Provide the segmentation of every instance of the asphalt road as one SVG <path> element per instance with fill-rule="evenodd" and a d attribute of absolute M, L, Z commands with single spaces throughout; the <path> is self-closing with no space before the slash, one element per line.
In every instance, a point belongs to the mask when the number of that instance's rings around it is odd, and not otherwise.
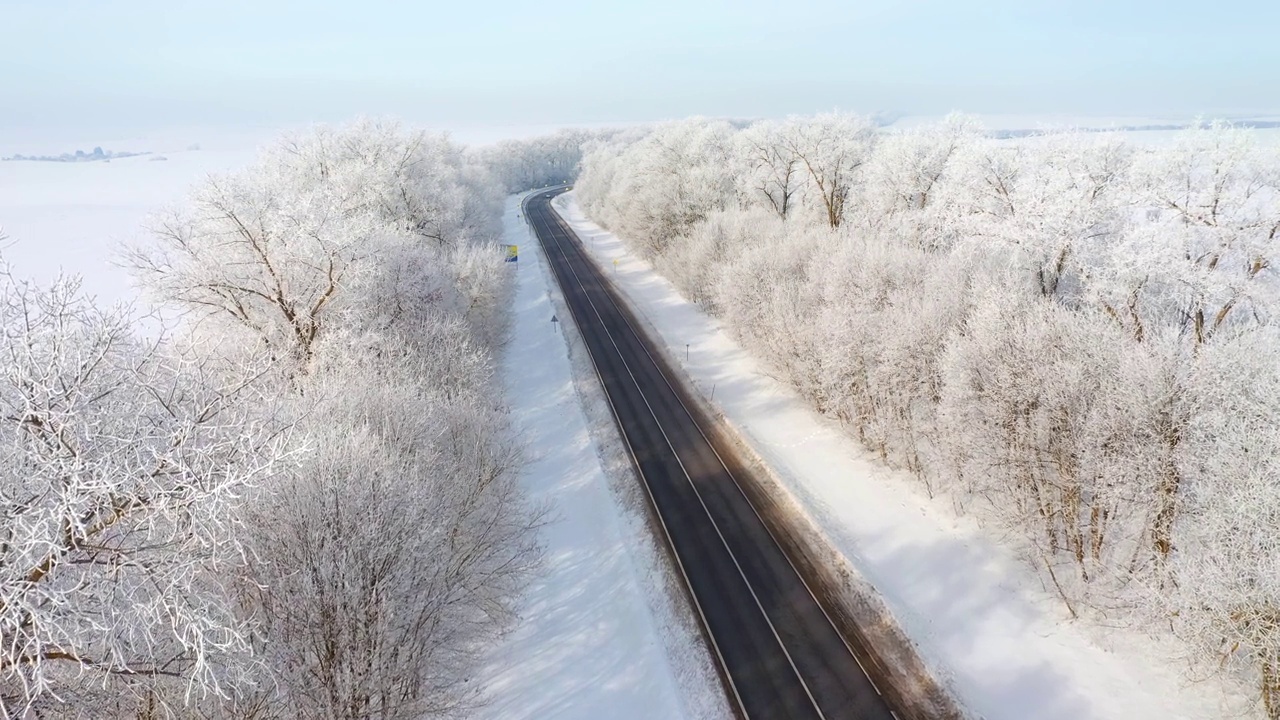
<path fill-rule="evenodd" d="M 611 284 L 588 257 L 573 232 L 548 205 L 553 191 L 530 196 L 523 209 L 535 230 L 594 363 L 618 425 L 634 459 L 720 664 L 733 701 L 744 715 L 753 720 L 800 718 L 888 720 L 896 716 L 772 535 L 667 378 L 676 377 L 614 294 Z"/>

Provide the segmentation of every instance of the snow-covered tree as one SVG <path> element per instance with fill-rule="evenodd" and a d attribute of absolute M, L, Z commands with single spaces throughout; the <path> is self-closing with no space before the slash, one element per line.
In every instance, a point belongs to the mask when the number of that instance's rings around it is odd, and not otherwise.
<path fill-rule="evenodd" d="M 1198 344 L 1208 341 L 1214 333 L 1233 321 L 1268 322 L 1280 298 L 1272 264 L 1280 241 L 1280 152 L 1258 146 L 1248 130 L 1218 124 L 1185 131 L 1173 146 L 1144 153 L 1137 165 L 1136 202 L 1149 213 L 1150 222 L 1131 237 L 1118 264 L 1128 259 L 1126 291 L 1138 290 L 1161 318 L 1155 321 L 1177 323 Z"/>
<path fill-rule="evenodd" d="M 1107 133 L 1050 133 L 1012 140 L 983 137 L 971 121 L 956 116 L 937 126 L 878 134 L 856 117 L 834 115 L 760 123 L 738 132 L 695 119 L 644 133 L 623 134 L 585 154 L 578 187 L 585 211 L 641 248 L 685 294 L 722 318 L 752 353 L 886 461 L 906 468 L 957 507 L 998 528 L 1041 571 L 1045 584 L 1081 617 L 1099 607 L 1136 625 L 1176 630 L 1204 665 L 1254 674 L 1268 716 L 1280 719 L 1280 616 L 1272 562 L 1280 505 L 1276 495 L 1274 418 L 1280 415 L 1274 327 L 1280 289 L 1272 259 L 1280 233 L 1280 152 L 1258 145 L 1249 132 L 1221 124 L 1193 128 L 1168 147 L 1139 148 Z M 730 147 L 731 192 L 725 192 L 722 173 L 697 174 Z"/>
<path fill-rule="evenodd" d="M 735 135 L 735 149 L 738 162 L 742 169 L 736 180 L 747 205 L 760 205 L 769 208 L 784 220 L 797 202 L 805 177 L 800 158 L 783 142 L 784 124 L 774 121 L 762 121 Z"/>
<path fill-rule="evenodd" d="M 1174 626 L 1214 663 L 1255 675 L 1268 718 L 1280 717 L 1280 531 L 1280 433 L 1275 422 L 1280 384 L 1280 336 L 1272 326 L 1260 331 L 1233 328 L 1223 331 L 1202 350 L 1188 384 L 1196 390 L 1186 395 L 1189 422 L 1183 434 L 1187 458 L 1184 473 L 1189 479 L 1181 498 L 1175 561 L 1176 590 L 1163 595 L 1164 606 L 1179 622 Z"/>
<path fill-rule="evenodd" d="M 884 133 L 866 166 L 865 205 L 857 214 L 858 224 L 872 228 L 881 228 L 925 249 L 946 250 L 957 240 L 961 209 L 956 206 L 966 199 L 965 189 L 950 176 L 957 172 L 958 160 L 970 155 L 971 148 L 979 142 L 980 127 L 974 119 L 954 113 L 938 124 Z"/>
<path fill-rule="evenodd" d="M 584 173 L 578 182 L 586 202 L 591 205 L 607 225 L 637 239 L 643 252 L 660 254 L 669 243 L 715 211 L 727 208 L 734 201 L 734 190 L 730 170 L 732 126 L 723 121 L 695 119 L 661 124 L 637 139 L 627 136 L 592 151 L 593 163 L 606 166 L 599 172 Z"/>
<path fill-rule="evenodd" d="M 512 193 L 538 187 L 543 187 L 571 182 L 576 178 L 585 145 L 606 139 L 614 134 L 615 130 L 600 130 L 566 129 L 550 135 L 521 140 L 506 140 L 474 151 L 475 157 L 488 168 L 507 191 Z"/>
<path fill-rule="evenodd" d="M 256 550 L 248 578 L 249 604 L 261 626 L 261 649 L 284 691 L 273 703 L 289 706 L 284 715 L 323 718 L 411 718 L 452 716 L 468 708 L 478 689 L 467 685 L 486 644 L 512 621 L 516 599 L 537 556 L 533 531 L 539 515 L 526 503 L 515 474 L 523 458 L 500 408 L 487 398 L 491 385 L 485 353 L 467 340 L 465 326 L 456 323 L 429 329 L 436 337 L 389 338 L 388 348 L 426 346 L 425 352 L 385 353 L 375 359 L 342 352 L 307 384 L 302 425 L 318 446 L 299 469 L 255 503 L 245 522 Z"/>
<path fill-rule="evenodd" d="M 194 192 L 189 202 L 155 221 L 155 243 L 134 248 L 127 258 L 140 282 L 160 301 L 178 305 L 216 323 L 237 326 L 278 359 L 288 359 L 305 368 L 323 331 L 348 305 L 343 291 L 373 273 L 386 272 L 387 259 L 413 247 L 421 254 L 417 261 L 432 264 L 424 255 L 434 253 L 437 259 L 491 237 L 497 212 L 491 194 L 475 189 L 484 182 L 462 165 L 462 152 L 444 138 L 402 131 L 393 125 L 364 122 L 342 130 L 322 128 L 305 137 L 289 139 L 268 151 L 259 164 L 246 172 L 211 178 Z M 424 294 L 451 292 L 452 287 L 422 288 Z"/>
<path fill-rule="evenodd" d="M 123 309 L 96 308 L 74 279 L 64 278 L 45 291 L 5 274 L 0 277 L 0 429 L 4 437 L 0 497 L 0 717 L 22 717 L 26 709 L 79 698 L 81 708 L 123 696 L 153 697 L 167 680 L 189 696 L 219 695 L 241 680 L 248 649 L 248 629 L 232 610 L 223 573 L 237 564 L 242 550 L 234 512 L 239 498 L 280 471 L 288 454 L 281 431 L 262 410 L 257 372 L 212 372 L 206 363 L 133 335 L 133 318 Z"/>
<path fill-rule="evenodd" d="M 252 630 L 250 648 L 262 664 L 260 683 L 238 683 L 223 699 L 194 708 L 212 718 L 237 720 L 298 717 L 356 720 L 455 716 L 473 702 L 476 689 L 466 685 L 483 648 L 511 623 L 515 603 L 537 558 L 537 516 L 516 480 L 522 456 L 496 388 L 492 360 L 504 333 L 502 314 L 510 280 L 492 237 L 500 193 L 490 172 L 446 141 L 378 123 L 363 123 L 287 140 L 247 171 L 212 180 L 160 227 L 158 245 L 133 250 L 134 265 L 155 294 L 197 321 L 186 328 L 197 338 L 219 341 L 219 357 L 271 355 L 272 408 L 291 419 L 315 449 L 294 468 L 253 493 L 240 517 L 246 561 L 234 572 L 238 618 Z"/>
<path fill-rule="evenodd" d="M 811 118 L 789 119 L 781 131 L 783 135 L 782 145 L 787 155 L 797 158 L 808 176 L 810 189 L 820 205 L 830 228 L 839 228 L 845 217 L 847 203 L 858 179 L 859 170 L 868 161 L 877 138 L 875 127 L 868 118 L 844 113 L 829 113 Z"/>
<path fill-rule="evenodd" d="M 959 182 L 974 188 L 972 205 L 961 213 L 969 239 L 981 246 L 980 250 L 1027 279 L 1045 298 L 1081 294 L 1082 274 L 1092 272 L 1094 260 L 1117 242 L 1128 218 L 1131 199 L 1126 182 L 1131 151 L 1118 137 L 1097 134 L 1061 133 L 1026 140 L 1012 146 L 991 141 L 973 145 L 960 160 Z"/>

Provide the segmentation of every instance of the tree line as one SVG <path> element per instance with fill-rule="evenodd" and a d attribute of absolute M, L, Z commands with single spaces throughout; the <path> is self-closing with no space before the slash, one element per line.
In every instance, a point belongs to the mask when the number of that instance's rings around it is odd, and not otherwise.
<path fill-rule="evenodd" d="M 1119 619 L 1157 634 L 1175 634 L 1202 668 L 1252 677 L 1269 718 L 1280 718 L 1280 383 L 1277 277 L 1271 259 L 1280 240 L 1280 154 L 1249 131 L 1221 123 L 1198 124 L 1165 145 L 1142 146 L 1119 134 L 1062 132 L 1014 140 L 990 139 L 974 120 L 958 115 L 929 126 L 889 133 L 856 115 L 830 114 L 737 126 L 700 117 L 627 132 L 591 144 L 575 188 L 589 216 L 626 238 L 687 296 L 726 322 L 746 346 L 886 462 L 910 471 L 927 490 L 1000 531 L 1074 615 Z"/>
<path fill-rule="evenodd" d="M 154 217 L 150 239 L 128 249 L 122 258 L 153 301 L 181 318 L 159 334 L 140 332 L 131 307 L 101 307 L 70 277 L 42 289 L 4 269 L 0 284 L 0 718 L 192 718 L 228 720 L 452 717 L 473 707 L 480 689 L 468 684 L 485 650 L 513 622 L 520 594 L 541 559 L 536 530 L 543 517 L 517 483 L 524 452 L 508 419 L 494 360 L 505 339 L 504 309 L 512 288 L 498 248 L 504 187 L 495 167 L 444 137 L 371 120 L 284 138 L 243 171 L 210 177 L 177 206 Z"/>

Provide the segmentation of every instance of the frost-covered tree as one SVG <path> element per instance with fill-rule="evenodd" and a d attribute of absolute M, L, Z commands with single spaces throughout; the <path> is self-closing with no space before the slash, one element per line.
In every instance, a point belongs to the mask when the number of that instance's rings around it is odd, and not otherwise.
<path fill-rule="evenodd" d="M 785 125 L 775 121 L 762 121 L 735 135 L 735 149 L 742 171 L 736 179 L 747 205 L 759 204 L 767 207 L 785 219 L 796 203 L 805 177 L 800 158 L 782 142 Z"/>
<path fill-rule="evenodd" d="M 693 119 L 662 124 L 638 138 L 624 136 L 620 142 L 608 144 L 593 151 L 594 164 L 604 165 L 600 172 L 608 175 L 607 195 L 593 196 L 593 188 L 599 187 L 602 178 L 585 174 L 578 183 L 584 187 L 584 201 L 591 204 L 607 225 L 637 239 L 645 253 L 660 253 L 674 239 L 714 212 L 728 207 L 734 199 L 733 181 L 730 172 L 732 126 L 722 120 Z"/>
<path fill-rule="evenodd" d="M 534 529 L 539 515 L 526 503 L 515 474 L 523 458 L 500 409 L 486 399 L 491 383 L 484 354 L 466 339 L 466 327 L 455 323 L 430 330 L 436 337 L 401 338 L 391 346 L 428 344 L 428 350 L 353 362 L 345 351 L 307 384 L 303 427 L 318 445 L 299 469 L 253 506 L 246 519 L 255 552 L 248 577 L 249 605 L 261 626 L 261 649 L 285 691 L 273 702 L 279 715 L 315 718 L 412 718 L 453 716 L 468 708 L 478 689 L 467 685 L 485 645 L 513 620 L 515 600 L 537 558 Z"/>
<path fill-rule="evenodd" d="M 1280 154 L 1273 148 L 1259 147 L 1249 131 L 1220 124 L 1192 129 L 1181 136 L 1173 147 L 1144 153 L 1137 165 L 1137 202 L 1149 211 L 1150 222 L 1134 234 L 1124 248 L 1125 291 L 1139 290 L 1160 317 L 1154 321 L 1181 325 L 1197 345 L 1206 342 L 1216 332 L 1234 321 L 1267 322 L 1273 318 L 1272 311 L 1280 300 L 1272 264 L 1280 237 Z"/>
<path fill-rule="evenodd" d="M 1267 717 L 1280 717 L 1280 532 L 1280 438 L 1275 421 L 1278 403 L 1275 394 L 1280 385 L 1280 366 L 1274 361 L 1280 352 L 1280 337 L 1272 326 L 1259 331 L 1234 328 L 1223 331 L 1202 350 L 1189 384 L 1196 390 L 1186 395 L 1189 421 L 1183 435 L 1187 459 L 1186 476 L 1191 478 L 1182 497 L 1176 563 L 1176 591 L 1164 595 L 1165 606 L 1178 619 L 1177 628 L 1205 655 L 1224 666 L 1256 674 Z"/>
<path fill-rule="evenodd" d="M 46 290 L 16 280 L 6 271 L 0 280 L 0 433 L 4 435 L 0 502 L 0 717 L 15 717 L 61 700 L 108 715 L 102 703 L 137 696 L 154 703 L 166 681 L 190 697 L 222 694 L 241 680 L 248 649 L 248 627 L 232 611 L 223 573 L 237 564 L 242 549 L 233 514 L 239 498 L 280 471 L 288 454 L 280 431 L 262 411 L 256 372 L 216 371 L 169 346 L 137 339 L 129 312 L 97 308 L 73 279 L 62 279 Z"/>
<path fill-rule="evenodd" d="M 969 239 L 984 246 L 979 250 L 1015 268 L 1046 298 L 1081 293 L 1081 275 L 1092 271 L 1094 259 L 1117 242 L 1128 218 L 1131 196 L 1127 191 L 1127 174 L 1131 153 L 1120 138 L 1097 134 L 1061 133 L 1026 140 L 1012 146 L 991 141 L 973 145 L 959 161 L 961 181 L 974 189 L 972 205 L 961 210 Z"/>
<path fill-rule="evenodd" d="M 789 155 L 798 158 L 808 176 L 810 188 L 824 212 L 827 224 L 832 228 L 838 228 L 846 216 L 846 206 L 858 178 L 859 169 L 868 161 L 877 138 L 875 127 L 868 118 L 844 113 L 831 113 L 809 118 L 790 118 L 782 130 L 783 137 L 781 145 Z"/>
<path fill-rule="evenodd" d="M 508 192 L 517 192 L 529 189 L 571 182 L 576 178 L 585 146 L 606 139 L 614 134 L 613 130 L 564 129 L 554 134 L 522 140 L 506 140 L 474 151 L 475 157 L 487 167 Z"/>
<path fill-rule="evenodd" d="M 754 208 L 743 211 L 717 211 L 692 228 L 656 260 L 657 266 L 680 290 L 686 297 L 716 312 L 723 310 L 718 292 L 720 285 L 720 274 L 728 267 L 734 266 L 741 254 L 777 242 L 783 235 L 781 225 L 782 219 L 771 210 Z"/>
<path fill-rule="evenodd" d="M 155 242 L 132 250 L 127 258 L 140 282 L 160 301 L 179 305 L 215 323 L 235 325 L 275 356 L 307 367 L 323 329 L 347 308 L 343 290 L 385 270 L 389 262 L 403 261 L 404 248 L 415 248 L 420 255 L 433 254 L 437 262 L 422 256 L 417 261 L 439 266 L 442 257 L 492 237 L 496 209 L 492 193 L 463 161 L 461 151 L 442 137 L 403 131 L 392 125 L 364 121 L 344 130 L 319 129 L 311 135 L 289 139 L 268 151 L 252 170 L 208 179 L 184 205 L 155 220 Z M 453 287 L 422 288 L 423 296 L 452 294 Z"/>
<path fill-rule="evenodd" d="M 979 142 L 980 128 L 974 119 L 953 113 L 941 123 L 883 134 L 866 167 L 865 206 L 858 214 L 859 224 L 875 228 L 892 225 L 884 230 L 900 235 L 907 242 L 914 240 L 923 249 L 948 249 L 956 240 L 961 211 L 958 206 L 968 195 L 953 179 L 959 161 L 969 156 L 974 145 Z"/>
<path fill-rule="evenodd" d="M 694 168 L 726 147 L 724 131 L 701 136 L 706 120 L 668 126 L 664 139 L 626 133 L 586 154 L 578 187 L 586 211 L 633 242 L 689 297 L 719 316 L 753 354 L 887 462 L 907 468 L 952 505 L 1001 531 L 1075 614 L 1085 617 L 1097 609 L 1157 633 L 1174 628 L 1204 667 L 1252 674 L 1268 716 L 1280 719 L 1280 616 L 1271 558 L 1280 515 L 1272 425 L 1280 413 L 1274 329 L 1280 286 L 1272 260 L 1280 231 L 1280 153 L 1259 145 L 1249 132 L 1221 124 L 1193 128 L 1168 146 L 1139 148 L 1106 133 L 1051 133 L 1011 140 L 990 138 L 963 117 L 903 132 L 876 133 L 856 118 L 822 115 L 728 131 L 734 192 L 725 195 L 718 174 L 700 193 L 675 158 Z M 794 159 L 804 182 L 793 193 Z"/>
<path fill-rule="evenodd" d="M 208 183 L 161 228 L 157 246 L 136 249 L 132 256 L 149 288 L 196 322 L 187 327 L 196 338 L 218 341 L 219 359 L 270 354 L 271 407 L 292 420 L 314 449 L 294 468 L 253 493 L 240 516 L 246 560 L 234 573 L 238 618 L 252 630 L 249 646 L 262 664 L 259 683 L 239 683 L 220 701 L 197 704 L 194 710 L 217 719 L 324 718 L 351 720 L 456 716 L 476 698 L 467 682 L 483 649 L 511 624 L 517 599 L 538 556 L 535 532 L 539 517 L 516 481 L 522 456 L 496 388 L 492 359 L 504 333 L 502 314 L 510 279 L 487 229 L 498 217 L 492 176 L 443 139 L 365 122 L 340 131 L 321 129 L 269 151 L 255 167 Z"/>

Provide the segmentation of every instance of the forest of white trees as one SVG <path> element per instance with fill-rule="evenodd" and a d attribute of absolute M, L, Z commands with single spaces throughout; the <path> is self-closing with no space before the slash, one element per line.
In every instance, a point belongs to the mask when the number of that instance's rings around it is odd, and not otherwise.
<path fill-rule="evenodd" d="M 586 213 L 649 257 L 685 295 L 725 321 L 746 346 L 886 462 L 910 471 L 928 491 L 995 528 L 1024 554 L 1072 614 L 1123 622 L 1180 638 L 1201 670 L 1250 676 L 1270 717 L 1280 718 L 1280 385 L 1280 284 L 1271 261 L 1280 244 L 1280 155 L 1244 130 L 1218 124 L 1191 129 L 1166 146 L 1142 147 L 1107 133 L 1056 133 L 1014 141 L 989 139 L 965 116 L 907 131 L 883 132 L 858 116 L 831 114 L 737 126 L 694 118 L 597 141 L 585 155 L 576 189 Z"/>
<path fill-rule="evenodd" d="M 576 178 L 581 163 L 583 147 L 590 143 L 605 140 L 615 135 L 617 131 L 610 129 L 595 130 L 565 129 L 550 135 L 521 140 L 504 140 L 493 145 L 480 147 L 472 151 L 473 157 L 488 168 L 496 180 L 510 193 L 567 183 Z"/>
<path fill-rule="evenodd" d="M 504 188 L 553 171 L 506 177 L 447 138 L 365 120 L 345 128 L 323 128 L 283 140 L 242 171 L 208 178 L 183 203 L 154 218 L 151 239 L 129 249 L 123 259 L 152 300 L 182 320 L 161 334 L 141 332 L 129 307 L 100 308 L 71 277 L 44 289 L 0 271 L 0 430 L 0 718 L 397 719 L 465 714 L 480 689 L 468 684 L 482 653 L 513 620 L 516 602 L 540 559 L 536 529 L 543 517 L 517 483 L 524 452 L 509 424 L 495 367 L 512 277 L 498 250 Z M 570 160 L 526 154 L 521 162 L 552 167 Z"/>
<path fill-rule="evenodd" d="M 0 265 L 0 705 L 0 718 L 385 719 L 463 716 L 481 690 L 468 683 L 484 650 L 512 623 L 519 596 L 540 561 L 536 528 L 544 519 L 516 482 L 524 455 L 508 420 L 495 367 L 511 280 L 497 248 L 504 194 L 573 180 L 586 212 L 644 253 L 689 297 L 725 321 L 745 345 L 886 462 L 910 471 L 927 491 L 1001 532 L 1073 614 L 1175 635 L 1201 670 L 1251 677 L 1271 718 L 1280 718 L 1280 410 L 1280 286 L 1270 261 L 1280 235 L 1280 152 L 1227 125 L 1193 128 L 1168 146 L 1141 147 L 1104 133 L 1065 133 L 995 141 L 965 116 L 904 132 L 885 132 L 863 117 L 835 114 L 740 125 L 702 118 L 619 132 L 574 131 L 468 151 L 443 137 L 370 120 L 283 139 L 243 171 L 207 178 L 185 201 L 153 218 L 150 237 L 121 257 L 151 299 L 178 321 L 159 333 L 143 330 L 132 308 L 99 306 L 72 277 L 40 288 Z"/>

